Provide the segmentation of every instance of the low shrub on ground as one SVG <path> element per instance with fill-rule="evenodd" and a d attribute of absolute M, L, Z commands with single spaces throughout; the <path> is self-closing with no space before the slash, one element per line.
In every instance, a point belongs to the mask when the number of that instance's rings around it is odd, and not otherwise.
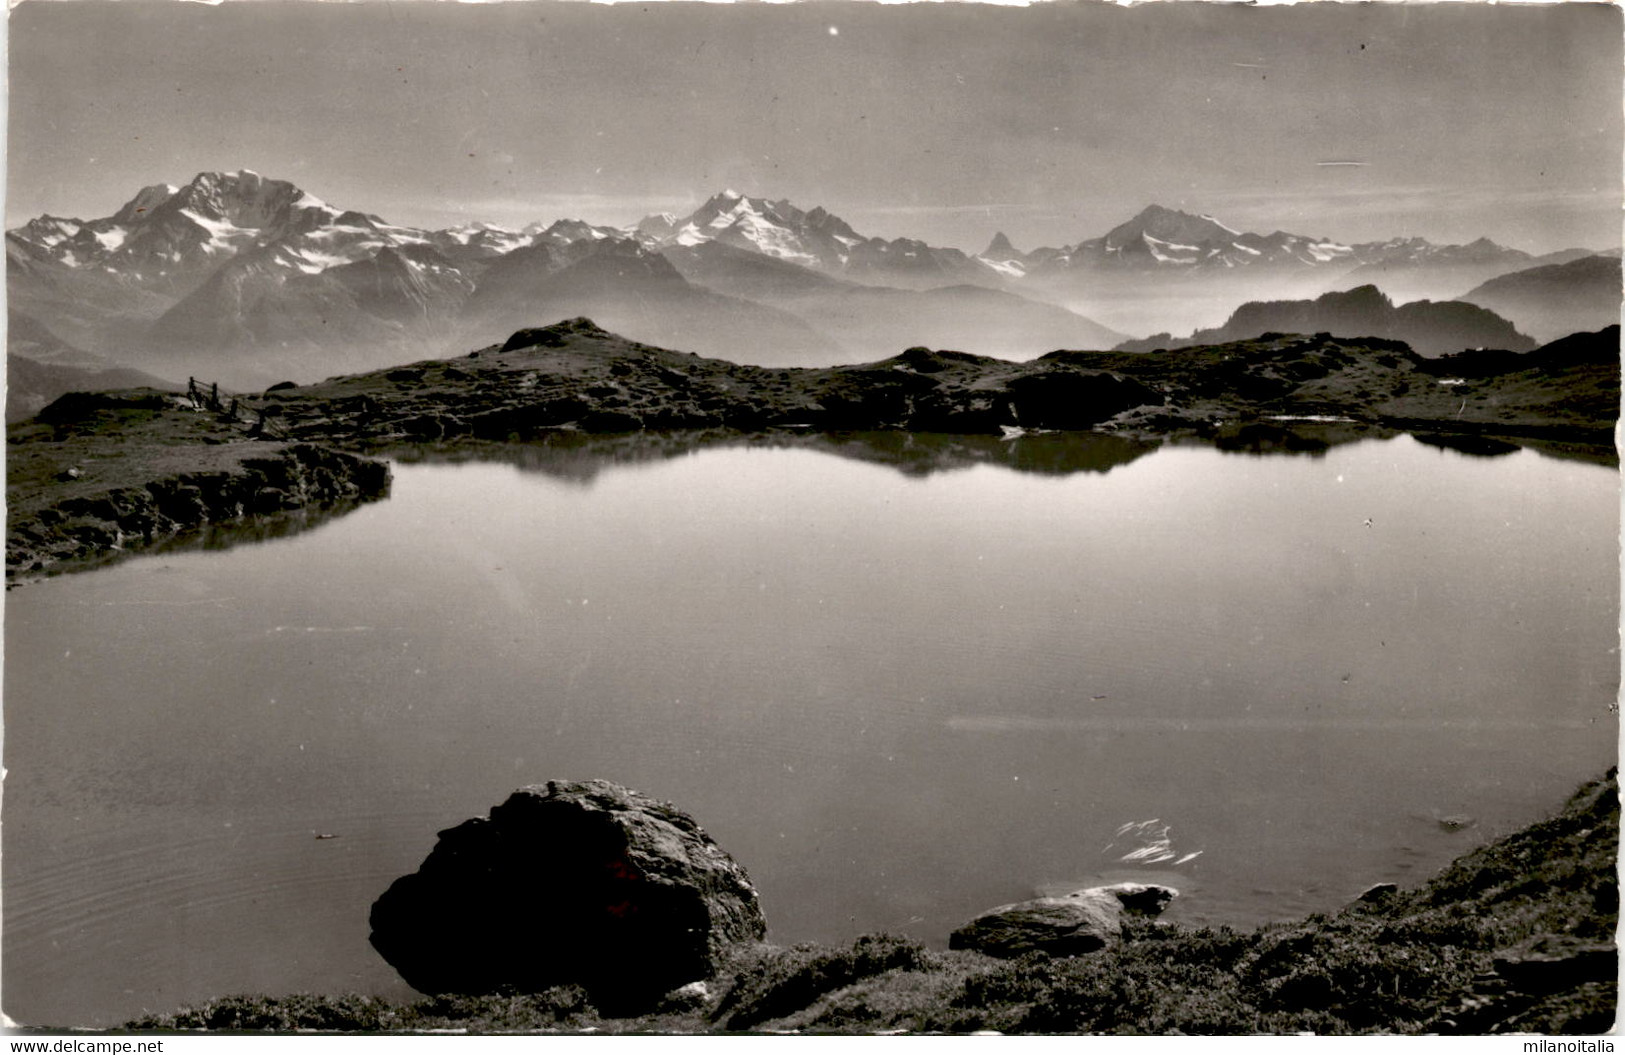
<path fill-rule="evenodd" d="M 915 941 L 887 934 L 861 936 L 850 949 L 833 950 L 815 945 L 802 945 L 767 953 L 760 962 L 737 973 L 730 990 L 713 1015 L 729 1029 L 747 1029 L 805 1008 L 820 996 L 890 970 L 930 970 L 937 957 Z"/>

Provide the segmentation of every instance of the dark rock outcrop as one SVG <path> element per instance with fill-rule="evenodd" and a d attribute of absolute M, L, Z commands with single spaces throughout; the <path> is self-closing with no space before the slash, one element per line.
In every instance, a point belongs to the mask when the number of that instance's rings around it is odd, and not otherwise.
<path fill-rule="evenodd" d="M 1199 330 L 1187 338 L 1175 338 L 1166 333 L 1117 345 L 1117 351 L 1147 352 L 1251 339 L 1266 332 L 1297 333 L 1324 333 L 1343 338 L 1369 337 L 1402 341 L 1421 356 L 1436 356 L 1477 348 L 1504 349 L 1514 352 L 1532 351 L 1537 342 L 1518 332 L 1509 321 L 1484 308 L 1460 301 L 1417 301 L 1397 306 L 1373 284 L 1345 291 L 1331 292 L 1312 300 L 1243 303 L 1219 328 Z"/>
<path fill-rule="evenodd" d="M 1162 406 L 1164 397 L 1138 381 L 1101 371 L 1085 371 L 1058 366 L 1042 372 L 1027 374 L 1012 380 L 1006 385 L 1018 423 L 1023 426 L 1050 429 L 1087 429 L 1135 406 Z"/>
<path fill-rule="evenodd" d="M 1494 974 L 1522 992 L 1544 994 L 1571 990 L 1585 984 L 1615 981 L 1618 977 L 1618 947 L 1612 943 L 1546 936 L 1497 953 L 1494 959 Z"/>
<path fill-rule="evenodd" d="M 21 509 L 14 504 L 7 519 L 6 569 L 8 578 L 86 567 L 136 552 L 197 541 L 216 545 L 229 538 L 273 537 L 294 526 L 294 520 L 312 521 L 388 494 L 391 478 L 387 464 L 310 443 L 270 444 L 263 455 L 243 458 L 226 467 L 168 474 L 145 480 L 133 475 L 128 484 L 64 497 L 49 504 Z M 42 411 L 37 420 L 68 432 L 114 414 L 162 413 L 162 396 L 122 396 L 117 394 L 69 393 Z M 57 473 L 57 481 L 74 486 L 84 474 L 77 466 Z M 157 411 L 144 400 L 159 401 Z"/>
<path fill-rule="evenodd" d="M 1012 958 L 1034 951 L 1057 956 L 1073 956 L 1097 951 L 1120 942 L 1123 913 L 1130 912 L 1153 916 L 1160 913 L 1178 892 L 1165 886 L 1124 883 L 1109 886 L 1082 889 L 1060 897 L 1045 897 L 993 908 L 952 933 L 949 948 L 975 950 L 995 957 Z"/>
<path fill-rule="evenodd" d="M 766 924 L 748 876 L 691 818 L 674 807 L 607 781 L 558 781 L 519 789 L 485 818 L 472 819 L 440 833 L 439 842 L 416 873 L 398 879 L 371 907 L 372 944 L 411 986 L 428 993 L 534 992 L 561 985 L 582 985 L 601 1009 L 651 1006 L 674 987 L 713 976 L 725 946 L 762 939 Z"/>
<path fill-rule="evenodd" d="M 279 394 L 287 435 L 316 442 L 375 446 L 427 440 L 533 441 L 563 430 L 593 433 L 721 428 L 744 432 L 791 429 L 839 433 L 882 431 L 1000 435 L 1015 427 L 1028 430 L 1098 430 L 1145 434 L 1193 433 L 1204 437 L 1229 424 L 1303 415 L 1455 433 L 1557 430 L 1587 444 L 1611 439 L 1618 403 L 1618 360 L 1598 353 L 1606 333 L 1569 352 L 1474 351 L 1437 359 L 1421 358 L 1400 341 L 1268 333 L 1251 340 L 1148 354 L 1060 350 L 1025 363 L 917 346 L 877 363 L 814 369 L 768 369 L 703 358 L 620 338 L 582 317 L 529 330 L 456 361 L 426 361 L 381 372 L 340 377 Z"/>

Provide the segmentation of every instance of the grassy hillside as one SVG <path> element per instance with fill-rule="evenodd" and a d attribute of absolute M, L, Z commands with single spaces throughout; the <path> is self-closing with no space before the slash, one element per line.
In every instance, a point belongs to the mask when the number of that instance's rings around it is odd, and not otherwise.
<path fill-rule="evenodd" d="M 1578 336 L 1529 353 L 1483 352 L 1426 360 L 1395 341 L 1272 333 L 1233 343 L 1147 353 L 1060 351 L 1023 363 L 918 347 L 881 362 L 819 369 L 766 369 L 688 355 L 632 342 L 578 319 L 514 334 L 506 343 L 462 357 L 343 377 L 266 396 L 295 437 L 351 444 L 477 439 L 525 439 L 563 427 L 589 432 L 711 428 L 799 428 L 823 431 L 894 429 L 922 432 L 998 434 L 1002 428 L 1210 434 L 1225 423 L 1284 416 L 1333 416 L 1369 424 L 1394 424 L 1446 432 L 1563 435 L 1609 446 L 1619 398 L 1618 330 Z"/>

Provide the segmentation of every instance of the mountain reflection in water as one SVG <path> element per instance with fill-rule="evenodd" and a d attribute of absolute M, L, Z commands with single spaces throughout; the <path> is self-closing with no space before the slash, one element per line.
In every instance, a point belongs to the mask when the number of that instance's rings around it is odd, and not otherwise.
<path fill-rule="evenodd" d="M 1229 454 L 1321 457 L 1335 447 L 1368 439 L 1390 439 L 1403 433 L 1352 422 L 1282 421 L 1225 422 L 1208 435 L 1168 441 L 1161 437 L 1087 432 L 1029 432 L 1014 436 L 920 433 L 899 430 L 843 433 L 775 432 L 744 434 L 729 430 L 661 431 L 597 434 L 560 430 L 540 439 L 520 443 L 472 442 L 406 445 L 371 452 L 405 464 L 499 463 L 584 487 L 593 485 L 604 471 L 655 465 L 710 450 L 742 448 L 813 451 L 891 468 L 912 479 L 991 464 L 1021 473 L 1058 476 L 1086 473 L 1104 474 L 1168 445 L 1212 447 Z M 238 545 L 279 539 L 317 528 L 368 503 L 360 500 L 212 524 L 134 552 L 146 554 L 228 549 Z M 1527 448 L 1548 457 L 1617 467 L 1617 452 L 1610 449 L 1522 437 L 1513 438 L 1466 434 L 1412 433 L 1421 444 L 1478 457 L 1499 457 Z M 116 550 L 100 563 L 113 563 L 131 554 Z"/>
<path fill-rule="evenodd" d="M 918 433 L 899 430 L 833 433 L 780 431 L 750 434 L 724 430 L 591 434 L 564 430 L 524 443 L 473 442 L 407 445 L 376 452 L 405 464 L 503 463 L 560 480 L 590 485 L 606 470 L 659 463 L 708 450 L 735 448 L 808 450 L 890 467 L 911 478 L 993 464 L 1022 473 L 1062 476 L 1078 473 L 1108 473 L 1170 443 L 1213 447 L 1228 453 L 1320 456 L 1335 447 L 1368 439 L 1391 439 L 1402 432 L 1353 422 L 1289 421 L 1224 422 L 1209 435 L 1168 441 L 1164 437 L 1092 432 L 1029 432 L 1010 437 L 977 434 Z M 1418 442 L 1477 456 L 1494 457 L 1527 448 L 1547 456 L 1617 466 L 1614 450 L 1537 439 L 1427 433 L 1415 435 Z"/>
<path fill-rule="evenodd" d="M 1030 432 L 1010 437 L 976 434 L 946 434 L 891 431 L 833 433 L 776 432 L 752 434 L 715 430 L 686 432 L 637 432 L 609 435 L 561 431 L 541 439 L 520 443 L 423 444 L 384 449 L 378 453 L 405 464 L 453 464 L 496 461 L 565 481 L 591 485 L 604 470 L 658 463 L 708 450 L 746 448 L 813 451 L 892 468 L 914 478 L 991 464 L 1019 472 L 1061 476 L 1082 473 L 1106 473 L 1163 447 L 1164 438 L 1107 433 L 1075 432 Z M 1363 439 L 1391 437 L 1397 433 L 1347 423 L 1271 422 L 1218 429 L 1211 439 L 1179 442 L 1215 446 L 1222 450 L 1266 454 L 1324 453 L 1330 447 Z"/>

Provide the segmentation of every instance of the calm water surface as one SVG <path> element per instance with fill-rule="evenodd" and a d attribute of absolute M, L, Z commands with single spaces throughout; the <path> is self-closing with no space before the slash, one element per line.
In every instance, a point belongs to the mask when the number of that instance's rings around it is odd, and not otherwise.
<path fill-rule="evenodd" d="M 21 1023 L 103 1025 L 236 991 L 410 993 L 366 943 L 369 903 L 430 851 L 436 831 L 485 812 L 519 784 L 601 776 L 679 803 L 752 872 L 776 941 L 839 940 L 883 928 L 942 944 L 950 930 L 987 906 L 1103 879 L 1152 878 L 1181 888 L 1175 919 L 1244 925 L 1339 906 L 1376 881 L 1417 882 L 1469 847 L 1546 813 L 1616 755 L 1619 495 L 1615 470 L 1531 454 L 1475 459 L 1401 438 L 1336 446 L 1322 457 L 1234 455 L 1203 447 L 1136 448 L 1085 439 L 1048 441 L 1009 462 L 930 472 L 943 459 L 896 436 L 844 452 L 726 447 L 620 463 L 542 452 L 523 464 L 400 464 L 391 498 L 295 537 L 219 552 L 171 553 L 25 587 L 6 597 L 3 1009 Z"/>

